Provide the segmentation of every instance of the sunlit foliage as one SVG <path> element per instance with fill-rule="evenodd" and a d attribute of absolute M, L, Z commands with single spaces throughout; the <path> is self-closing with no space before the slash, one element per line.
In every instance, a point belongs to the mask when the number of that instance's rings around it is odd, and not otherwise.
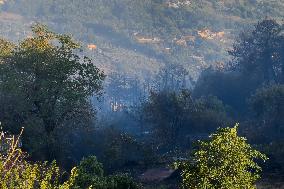
<path fill-rule="evenodd" d="M 242 188 L 252 189 L 256 189 L 255 183 L 260 177 L 261 167 L 256 163 L 256 159 L 266 160 L 267 158 L 265 155 L 254 149 L 247 143 L 245 138 L 238 136 L 237 132 L 238 126 L 231 128 L 224 128 L 220 129 L 215 133 L 210 136 L 208 141 L 200 141 L 198 144 L 198 148 L 193 154 L 192 159 L 186 162 L 179 162 L 175 165 L 182 170 L 183 188 L 190 189 L 244 189 Z"/>

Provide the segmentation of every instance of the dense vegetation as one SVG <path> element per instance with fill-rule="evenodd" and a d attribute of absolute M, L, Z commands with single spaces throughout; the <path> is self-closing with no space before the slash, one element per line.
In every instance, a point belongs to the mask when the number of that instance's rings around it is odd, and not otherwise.
<path fill-rule="evenodd" d="M 255 183 L 260 177 L 259 172 L 260 174 L 261 169 L 258 164 L 253 161 L 257 159 L 267 160 L 266 156 L 255 150 L 251 146 L 247 144 L 245 138 L 237 136 L 237 125 L 233 128 L 227 128 L 219 129 L 217 133 L 210 136 L 210 141 L 199 142 L 198 149 L 194 153 L 192 158 L 187 162 L 177 163 L 177 167 L 182 170 L 183 184 L 183 188 L 208 188 L 212 189 L 223 188 L 230 189 L 255 188 Z"/>
<path fill-rule="evenodd" d="M 81 57 L 74 52 L 79 47 L 68 35 L 58 35 L 48 31 L 44 26 L 36 25 L 33 27 L 34 37 L 26 39 L 18 45 L 15 45 L 6 41 L 2 41 L 3 52 L 1 58 L 1 106 L 3 110 L 1 113 L 1 119 L 5 127 L 8 127 L 10 132 L 17 133 L 22 126 L 26 126 L 26 131 L 23 137 L 28 139 L 29 143 L 24 143 L 25 148 L 30 152 L 33 157 L 42 158 L 39 156 L 44 156 L 43 159 L 51 160 L 55 159 L 56 147 L 61 139 L 62 135 L 58 138 L 55 137 L 59 132 L 67 134 L 68 130 L 73 130 L 80 127 L 85 127 L 87 123 L 92 121 L 93 114 L 92 113 L 93 109 L 88 99 L 91 95 L 98 94 L 101 90 L 104 74 L 97 68 L 93 64 L 87 57 Z"/>
<path fill-rule="evenodd" d="M 179 186 L 186 188 L 255 188 L 261 182 L 268 181 L 272 183 L 283 181 L 284 171 L 284 128 L 283 124 L 284 104 L 284 25 L 276 20 L 267 18 L 254 24 L 250 23 L 268 13 L 277 18 L 283 14 L 277 10 L 284 4 L 259 1 L 242 1 L 210 2 L 205 0 L 199 1 L 179 1 L 166 3 L 165 1 L 130 1 L 126 0 L 116 1 L 52 1 L 16 0 L 2 3 L 0 16 L 8 17 L 12 14 L 15 24 L 12 28 L 18 28 L 17 21 L 39 20 L 51 26 L 56 32 L 41 24 L 33 24 L 31 29 L 23 30 L 19 41 L 4 39 L 0 39 L 0 119 L 3 129 L 8 133 L 0 135 L 0 187 L 5 188 L 98 189 L 175 188 Z M 112 61 L 115 56 L 122 56 L 134 64 L 143 56 L 152 65 L 146 68 L 151 70 L 155 67 L 155 74 L 139 70 L 143 76 L 121 67 L 107 69 L 100 63 L 104 61 L 113 64 L 122 60 Z M 237 28 L 245 26 L 246 30 L 240 33 L 233 42 L 222 46 L 231 46 L 227 56 L 224 51 L 216 57 L 211 57 L 220 49 L 217 43 L 221 25 L 237 32 Z M 202 67 L 199 74 L 191 66 L 194 62 L 187 64 L 190 57 L 196 55 L 208 56 L 201 61 L 210 64 L 221 59 L 226 63 Z M 144 36 L 150 37 L 152 41 L 163 40 L 157 44 L 139 44 Z M 179 39 L 188 40 L 183 48 L 175 43 Z M 61 34 L 68 31 L 84 43 L 78 43 L 71 35 Z M 189 38 L 183 38 L 187 34 L 192 35 L 194 43 L 191 47 Z M 216 22 L 216 18 L 226 21 L 225 16 L 234 23 Z M 202 30 L 206 26 L 210 26 L 213 32 Z M 223 14 L 217 17 L 217 10 Z M 86 44 L 94 45 L 86 49 Z M 236 122 L 240 125 L 231 128 Z"/>
<path fill-rule="evenodd" d="M 90 0 L 78 1 L 60 0 L 56 1 L 52 0 L 39 1 L 35 0 L 9 0 L 1 6 L 0 22 L 3 26 L 0 31 L 4 35 L 15 41 L 30 34 L 29 26 L 31 22 L 39 22 L 47 24 L 56 31 L 62 33 L 71 33 L 80 41 L 84 42 L 85 48 L 89 44 L 95 44 L 98 48 L 88 54 L 95 58 L 99 66 L 110 73 L 114 72 L 125 73 L 132 77 L 138 76 L 140 80 L 154 75 L 160 68 L 170 63 L 181 64 L 190 72 L 192 77 L 196 78 L 201 69 L 217 63 L 226 63 L 230 58 L 227 54 L 227 49 L 231 48 L 232 42 L 238 32 L 249 24 L 253 23 L 268 16 L 281 21 L 283 14 L 283 2 L 279 1 L 251 0 L 219 0 L 215 1 L 207 0 L 146 0 L 142 1 L 138 0 Z M 159 42 L 150 41 L 141 43 L 137 38 L 145 38 L 150 39 L 157 38 Z M 210 31 L 202 37 L 197 32 L 206 30 Z M 212 36 L 219 32 L 225 32 L 220 38 Z"/>

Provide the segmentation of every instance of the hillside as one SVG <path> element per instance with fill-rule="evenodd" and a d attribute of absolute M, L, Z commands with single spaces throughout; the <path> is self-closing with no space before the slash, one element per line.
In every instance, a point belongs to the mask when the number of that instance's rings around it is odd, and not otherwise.
<path fill-rule="evenodd" d="M 1 24 L 0 34 L 10 39 L 17 40 L 29 35 L 29 26 L 36 22 L 45 23 L 58 32 L 71 33 L 77 39 L 82 42 L 88 53 L 107 73 L 118 71 L 142 78 L 152 76 L 162 67 L 169 63 L 183 64 L 194 77 L 203 69 L 211 65 L 223 66 L 228 59 L 227 51 L 231 46 L 236 35 L 250 24 L 269 16 L 280 20 L 283 16 L 284 3 L 280 1 L 250 0 L 220 0 L 216 1 L 206 0 L 134 0 L 85 0 L 81 1 L 65 0 L 10 0 L 1 2 L 0 24 Z"/>
<path fill-rule="evenodd" d="M 87 188 L 102 189 L 125 189 L 222 188 L 231 189 L 254 188 L 284 188 L 284 11 L 284 0 L 0 0 L 0 178 L 0 188 L 61 189 Z"/>

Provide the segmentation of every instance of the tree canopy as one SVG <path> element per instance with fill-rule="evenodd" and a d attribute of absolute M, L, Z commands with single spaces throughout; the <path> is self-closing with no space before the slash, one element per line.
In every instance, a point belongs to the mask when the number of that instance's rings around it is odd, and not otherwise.
<path fill-rule="evenodd" d="M 250 74 L 254 77 L 258 77 L 259 81 L 260 79 L 262 83 L 277 83 L 283 81 L 283 62 L 284 58 L 283 49 L 283 42 L 284 38 L 283 33 L 283 26 L 279 24 L 274 20 L 267 19 L 262 21 L 255 25 L 253 31 L 244 33 L 241 34 L 239 40 L 235 44 L 232 51 L 229 52 L 234 58 L 235 63 L 240 70 L 246 74 Z"/>
<path fill-rule="evenodd" d="M 38 127 L 32 131 L 37 131 L 43 138 L 47 134 L 47 140 L 51 140 L 51 136 L 56 129 L 62 129 L 68 126 L 72 126 L 85 125 L 94 115 L 93 109 L 90 104 L 89 97 L 95 95 L 99 95 L 102 88 L 102 83 L 105 76 L 103 72 L 99 70 L 89 58 L 84 56 L 80 50 L 80 45 L 73 40 L 71 36 L 62 34 L 57 34 L 51 31 L 45 26 L 37 24 L 32 27 L 33 36 L 25 39 L 18 44 L 13 44 L 5 40 L 1 40 L 0 72 L 1 106 L 4 110 L 1 114 L 1 119 L 7 126 L 7 130 L 15 132 L 24 125 L 30 128 Z"/>
<path fill-rule="evenodd" d="M 242 188 L 252 189 L 256 189 L 255 183 L 260 177 L 261 168 L 256 162 L 257 159 L 265 160 L 268 158 L 258 151 L 254 149 L 247 143 L 245 138 L 238 136 L 237 132 L 238 127 L 217 129 L 217 132 L 211 135 L 208 141 L 199 141 L 197 150 L 194 152 L 192 157 L 186 162 L 179 162 L 175 164 L 182 170 L 183 188 L 190 189 L 244 189 Z"/>

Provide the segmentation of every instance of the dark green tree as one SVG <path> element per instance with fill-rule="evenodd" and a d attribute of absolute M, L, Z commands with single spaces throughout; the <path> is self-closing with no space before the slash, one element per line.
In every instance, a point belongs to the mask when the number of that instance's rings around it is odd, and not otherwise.
<path fill-rule="evenodd" d="M 53 139 L 53 135 L 56 130 L 63 130 L 68 126 L 72 126 L 84 125 L 89 120 L 91 120 L 94 112 L 90 104 L 89 97 L 93 95 L 99 95 L 102 88 L 102 82 L 105 76 L 94 64 L 88 57 L 84 57 L 80 51 L 80 46 L 68 35 L 63 35 L 52 32 L 44 26 L 37 24 L 32 27 L 33 37 L 27 38 L 18 44 L 14 45 L 9 45 L 10 43 L 3 40 L 0 46 L 2 51 L 0 59 L 1 64 L 0 69 L 1 107 L 7 107 L 0 119 L 7 124 L 9 131 L 16 131 L 18 126 L 28 126 L 27 132 L 35 132 L 43 138 L 46 136 L 46 140 L 48 154 L 51 155 L 50 145 Z M 9 102 L 8 106 L 2 106 L 8 103 Z"/>
<path fill-rule="evenodd" d="M 270 140 L 283 139 L 284 129 L 283 125 L 284 123 L 283 119 L 284 113 L 284 85 L 272 85 L 272 86 L 261 88 L 256 91 L 256 93 L 249 98 L 249 104 L 254 117 L 256 121 L 260 126 L 261 132 L 265 137 L 270 138 Z"/>
<path fill-rule="evenodd" d="M 185 115 L 193 111 L 194 107 L 194 103 L 189 92 L 190 91 L 184 91 L 180 93 L 174 92 L 169 92 L 163 91 L 158 93 L 154 92 L 151 93 L 149 101 L 144 105 L 143 110 L 145 116 L 145 120 L 150 122 L 152 125 L 153 134 L 155 135 L 156 139 L 162 143 L 171 146 L 175 146 L 178 139 L 178 135 L 179 135 L 185 120 Z"/>
<path fill-rule="evenodd" d="M 248 74 L 252 77 L 256 77 L 263 83 L 277 83 L 283 81 L 283 63 L 284 57 L 283 50 L 284 44 L 283 27 L 274 20 L 264 20 L 255 25 L 254 29 L 250 32 L 243 32 L 235 43 L 233 50 L 228 53 L 234 57 L 233 61 L 236 67 L 241 70 L 242 73 L 246 75 Z"/>
<path fill-rule="evenodd" d="M 77 168 L 77 176 L 75 179 L 74 185 L 76 185 L 72 188 L 77 189 L 85 188 L 96 189 L 136 189 L 140 188 L 138 184 L 134 182 L 134 181 L 129 175 L 123 174 L 119 174 L 107 176 L 104 176 L 103 165 L 97 161 L 96 157 L 95 156 L 91 156 L 87 158 L 84 158 L 80 163 L 80 164 Z"/>
<path fill-rule="evenodd" d="M 156 86 L 154 86 L 156 90 L 165 91 L 180 91 L 189 87 L 192 83 L 192 79 L 189 75 L 189 73 L 182 65 L 178 64 L 169 64 L 160 70 L 156 77 L 156 82 L 153 84 Z"/>
<path fill-rule="evenodd" d="M 162 146 L 166 146 L 169 148 L 174 148 L 182 146 L 188 136 L 187 135 L 195 134 L 197 133 L 202 134 L 210 132 L 214 130 L 218 127 L 222 126 L 226 123 L 230 123 L 226 113 L 226 109 L 222 102 L 215 97 L 212 96 L 202 97 L 198 99 L 193 99 L 190 91 L 186 90 L 182 90 L 181 92 L 169 92 L 165 91 L 159 92 L 152 92 L 149 101 L 144 104 L 143 109 L 145 120 L 147 122 L 151 125 L 149 129 L 152 133 L 154 137 Z"/>

